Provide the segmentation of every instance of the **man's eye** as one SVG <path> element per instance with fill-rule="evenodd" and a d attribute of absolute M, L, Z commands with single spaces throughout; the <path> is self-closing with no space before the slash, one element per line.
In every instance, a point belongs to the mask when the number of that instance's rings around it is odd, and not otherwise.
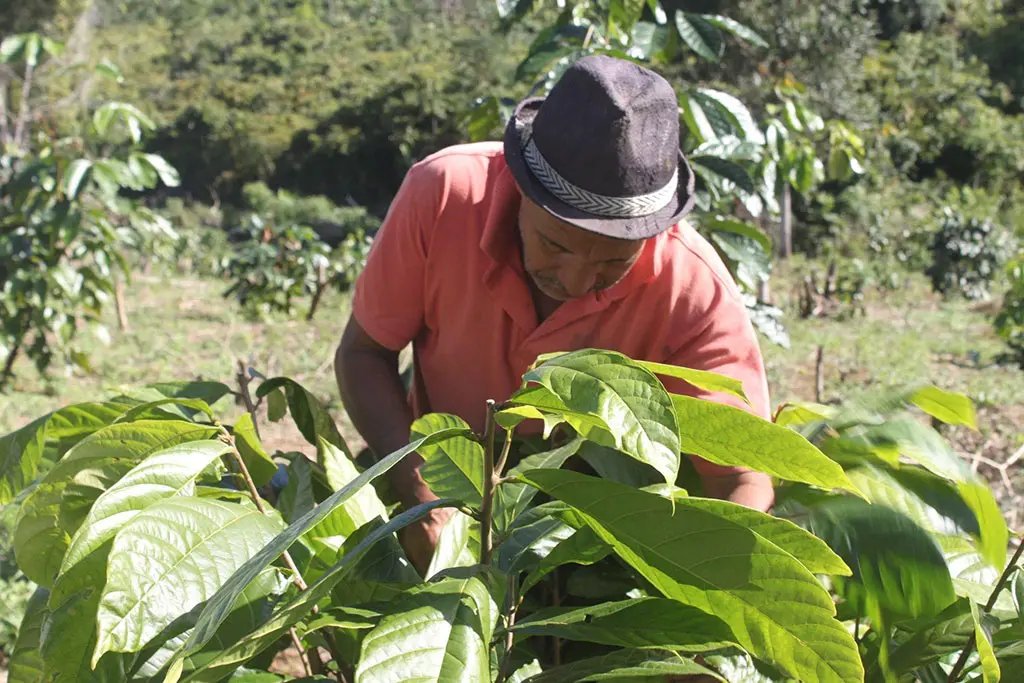
<path fill-rule="evenodd" d="M 560 245 L 546 238 L 547 237 L 542 237 L 542 241 L 548 248 L 560 253 L 565 253 L 569 250 Z"/>

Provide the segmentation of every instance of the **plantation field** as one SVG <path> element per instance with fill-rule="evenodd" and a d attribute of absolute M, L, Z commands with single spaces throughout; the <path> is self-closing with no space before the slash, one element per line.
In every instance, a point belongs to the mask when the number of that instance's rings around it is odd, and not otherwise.
<path fill-rule="evenodd" d="M 762 343 L 774 406 L 788 400 L 815 400 L 817 347 L 822 346 L 822 402 L 856 399 L 900 383 L 931 382 L 942 388 L 967 393 L 978 405 L 980 432 L 948 427 L 946 433 L 960 453 L 988 477 L 1014 523 L 1024 487 L 1022 465 L 1010 466 L 1004 479 L 991 463 L 1004 463 L 1024 448 L 1024 374 L 1017 367 L 998 363 L 1004 347 L 991 330 L 989 314 L 979 304 L 956 300 L 946 301 L 930 292 L 926 280 L 908 277 L 902 289 L 885 292 L 867 290 L 863 314 L 802 320 L 796 316 L 797 283 L 811 265 L 797 261 L 783 266 L 773 279 L 773 300 L 784 309 L 792 346 L 787 350 L 766 341 Z M 315 392 L 329 406 L 347 440 L 359 441 L 342 409 L 333 374 L 333 353 L 349 310 L 348 296 L 328 293 L 314 322 L 277 317 L 258 322 L 246 318 L 234 303 L 220 298 L 224 283 L 211 279 L 137 275 L 127 289 L 128 331 L 120 333 L 112 309 L 106 323 L 111 338 L 108 344 L 90 331 L 83 332 L 94 372 L 54 373 L 49 382 L 42 380 L 27 362 L 20 363 L 12 392 L 0 397 L 0 434 L 11 430 L 58 406 L 90 399 L 128 387 L 165 380 L 216 379 L 232 384 L 239 358 L 266 375 L 289 375 Z M 302 438 L 282 427 L 266 435 L 273 447 L 302 449 Z"/>

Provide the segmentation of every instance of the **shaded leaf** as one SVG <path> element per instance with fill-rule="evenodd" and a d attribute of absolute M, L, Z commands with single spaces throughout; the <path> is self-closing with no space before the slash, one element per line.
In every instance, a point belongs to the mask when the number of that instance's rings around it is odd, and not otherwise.
<path fill-rule="evenodd" d="M 724 680 L 717 673 L 702 666 L 673 652 L 655 649 L 634 649 L 630 650 L 619 650 L 605 655 L 579 660 L 553 668 L 526 679 L 527 683 L 568 683 L 611 680 L 624 681 L 652 678 L 663 680 L 667 677 L 707 676 L 717 680 Z"/>
<path fill-rule="evenodd" d="M 512 630 L 519 636 L 546 636 L 591 642 L 620 647 L 653 648 L 657 647 L 686 652 L 704 652 L 728 646 L 732 641 L 732 635 L 728 627 L 716 617 L 693 607 L 670 599 L 653 597 L 633 599 L 583 607 L 555 608 L 540 611 L 515 624 Z"/>
<path fill-rule="evenodd" d="M 571 536 L 560 541 L 543 557 L 535 568 L 527 575 L 522 584 L 521 591 L 524 593 L 539 582 L 544 577 L 556 568 L 566 564 L 591 565 L 608 556 L 613 550 L 605 543 L 588 527 L 583 527 L 575 530 Z"/>
<path fill-rule="evenodd" d="M 233 428 L 233 434 L 236 447 L 257 488 L 267 484 L 277 472 L 277 465 L 263 447 L 255 428 L 251 414 L 245 412 L 236 422 Z"/>
<path fill-rule="evenodd" d="M 334 420 L 316 397 L 295 381 L 285 377 L 277 377 L 264 381 L 256 390 L 257 397 L 273 395 L 277 389 L 283 389 L 292 418 L 304 438 L 315 447 L 321 437 L 344 452 L 351 458 L 351 453 L 338 430 Z M 274 406 L 275 399 L 271 398 L 270 406 L 274 408 L 274 414 L 280 411 L 280 406 Z"/>
<path fill-rule="evenodd" d="M 705 15 L 700 15 L 704 20 L 722 30 L 755 46 L 765 48 L 769 47 L 768 43 L 757 33 L 752 29 L 741 23 L 728 17 L 717 15 Z"/>
<path fill-rule="evenodd" d="M 48 590 L 39 586 L 32 595 L 26 605 L 8 665 L 8 683 L 36 683 L 42 680 L 44 665 L 40 653 L 40 630 L 47 611 Z"/>
<path fill-rule="evenodd" d="M 685 12 L 677 9 L 675 16 L 675 24 L 679 34 L 685 44 L 698 55 L 711 61 L 718 61 L 724 49 L 724 42 L 719 30 L 700 15 Z"/>
<path fill-rule="evenodd" d="M 498 534 L 503 534 L 512 524 L 515 519 L 527 509 L 537 492 L 533 487 L 511 481 L 502 481 L 496 490 L 494 508 L 494 524 Z M 513 479 L 521 473 L 535 469 L 560 468 L 566 460 L 577 452 L 583 443 L 582 439 L 577 438 L 562 446 L 545 452 L 529 455 L 507 473 L 507 479 Z"/>
<path fill-rule="evenodd" d="M 778 665 L 798 677 L 821 682 L 858 680 L 864 675 L 854 640 L 836 619 L 833 602 L 811 573 L 791 556 L 740 525 L 690 505 L 690 499 L 670 501 L 653 494 L 571 472 L 542 470 L 524 474 L 523 479 L 572 507 L 581 524 L 586 524 L 623 559 L 664 595 L 717 616 L 730 627 L 736 641 L 755 656 Z"/>

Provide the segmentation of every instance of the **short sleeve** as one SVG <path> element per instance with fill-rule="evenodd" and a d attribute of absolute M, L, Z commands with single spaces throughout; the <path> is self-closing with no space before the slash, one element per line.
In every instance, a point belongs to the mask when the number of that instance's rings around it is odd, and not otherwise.
<path fill-rule="evenodd" d="M 700 328 L 675 353 L 668 362 L 674 365 L 715 372 L 740 380 L 750 404 L 729 394 L 706 392 L 680 380 L 667 380 L 666 385 L 670 391 L 730 405 L 743 409 L 765 419 L 770 418 L 770 406 L 764 364 L 756 336 L 742 300 L 734 289 L 719 283 L 706 307 Z M 712 464 L 696 456 L 692 460 L 701 475 L 724 475 L 744 470 Z"/>
<path fill-rule="evenodd" d="M 364 269 L 356 281 L 353 302 L 353 315 L 368 335 L 384 347 L 397 351 L 403 348 L 418 335 L 424 324 L 426 263 L 429 239 L 437 219 L 439 190 L 437 175 L 422 163 L 410 169 L 391 205 L 385 219 L 374 240 Z"/>

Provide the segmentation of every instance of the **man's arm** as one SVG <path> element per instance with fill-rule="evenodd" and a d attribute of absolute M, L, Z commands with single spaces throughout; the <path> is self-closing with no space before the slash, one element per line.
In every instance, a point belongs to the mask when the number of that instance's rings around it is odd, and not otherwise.
<path fill-rule="evenodd" d="M 774 503 L 774 491 L 770 477 L 764 473 L 753 471 L 745 471 L 736 473 L 718 475 L 714 474 L 703 474 L 701 478 L 706 494 L 710 497 L 726 500 L 767 513 Z"/>
<path fill-rule="evenodd" d="M 408 444 L 412 415 L 398 371 L 398 353 L 379 344 L 365 332 L 353 315 L 345 330 L 335 356 L 335 374 L 345 408 L 354 425 L 378 459 Z M 451 513 L 443 509 L 434 511 L 420 522 L 404 529 L 400 536 L 411 561 L 420 571 L 424 571 L 431 558 L 438 534 Z M 437 498 L 423 480 L 417 470 L 423 459 L 414 452 L 389 471 L 390 481 L 403 506 L 408 507 Z"/>

